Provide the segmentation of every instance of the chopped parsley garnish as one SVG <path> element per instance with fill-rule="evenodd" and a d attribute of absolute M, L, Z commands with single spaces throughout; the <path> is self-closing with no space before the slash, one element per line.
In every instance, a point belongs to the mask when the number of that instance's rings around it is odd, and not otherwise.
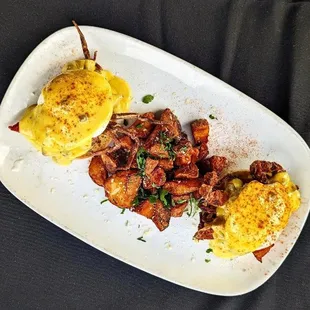
<path fill-rule="evenodd" d="M 210 253 L 214 251 L 210 248 L 209 247 L 206 251 L 206 253 Z"/>
<path fill-rule="evenodd" d="M 153 195 L 149 196 L 149 202 L 152 203 L 156 203 L 158 197 L 156 196 L 158 195 Z"/>
<path fill-rule="evenodd" d="M 188 147 L 186 146 L 184 146 L 180 148 L 180 152 L 185 153 L 187 151 Z"/>
<path fill-rule="evenodd" d="M 209 117 L 211 119 L 216 119 L 217 121 L 217 117 L 216 117 L 212 114 L 210 114 Z"/>
<path fill-rule="evenodd" d="M 136 156 L 137 164 L 138 168 L 140 171 L 140 176 L 144 176 L 145 174 L 145 169 L 146 159 L 148 156 L 148 155 L 147 151 L 143 148 L 139 148 L 139 149 Z"/>
<path fill-rule="evenodd" d="M 124 214 L 125 210 L 125 208 L 123 208 L 120 214 Z"/>
<path fill-rule="evenodd" d="M 187 200 L 185 199 L 179 199 L 181 200 L 177 200 L 176 203 L 179 204 L 185 203 Z"/>
<path fill-rule="evenodd" d="M 136 124 L 136 128 L 139 129 L 144 127 L 143 123 L 141 123 L 137 125 Z"/>
<path fill-rule="evenodd" d="M 165 208 L 170 208 L 173 204 L 173 202 L 171 198 L 171 194 L 169 194 L 166 190 L 159 188 L 155 193 L 151 193 L 151 192 L 140 187 L 137 195 L 133 202 L 133 206 L 136 207 L 140 203 L 145 200 L 149 200 L 150 203 L 156 203 L 157 200 L 160 200 L 163 204 Z"/>
<path fill-rule="evenodd" d="M 173 149 L 173 139 L 169 138 L 165 132 L 160 132 L 159 139 L 160 142 L 164 148 L 168 153 L 170 158 L 173 160 L 175 160 L 176 155 Z"/>
<path fill-rule="evenodd" d="M 168 202 L 166 197 L 167 195 L 168 194 L 169 194 L 167 190 L 163 189 L 160 189 L 159 192 L 159 198 L 163 203 L 166 208 L 168 206 Z"/>
<path fill-rule="evenodd" d="M 144 237 L 142 236 L 136 239 L 143 242 L 146 242 L 146 240 L 142 238 Z"/>
<path fill-rule="evenodd" d="M 191 194 L 189 201 L 189 203 L 187 215 L 190 217 L 194 217 L 196 214 L 199 208 L 199 202 L 200 200 L 195 199 Z"/>
<path fill-rule="evenodd" d="M 149 94 L 147 95 L 146 95 L 142 98 L 142 102 L 146 104 L 150 103 L 154 98 L 154 96 Z"/>
<path fill-rule="evenodd" d="M 205 259 L 205 262 L 208 263 L 212 260 L 210 259 Z"/>
<path fill-rule="evenodd" d="M 128 126 L 128 120 L 126 119 L 125 118 L 123 122 L 124 126 Z"/>
<path fill-rule="evenodd" d="M 105 199 L 101 201 L 100 204 L 102 204 L 108 201 L 108 199 Z"/>

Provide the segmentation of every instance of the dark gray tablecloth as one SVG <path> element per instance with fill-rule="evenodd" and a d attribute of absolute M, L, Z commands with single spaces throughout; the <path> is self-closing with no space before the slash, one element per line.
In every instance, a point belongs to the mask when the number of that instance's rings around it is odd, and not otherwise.
<path fill-rule="evenodd" d="M 276 1 L 181 0 L 119 0 L 111 1 L 89 0 L 40 0 L 0 0 L 0 99 L 3 96 L 12 78 L 28 54 L 46 37 L 55 31 L 70 25 L 72 17 L 82 24 L 93 25 L 115 30 L 145 41 L 176 55 L 218 77 L 265 105 L 291 124 L 310 145 L 310 1 Z M 294 249 L 276 274 L 264 285 L 252 293 L 239 297 L 225 298 L 199 293 L 170 283 L 133 268 L 92 248 L 51 224 L 26 207 L 0 185 L 0 309 L 7 309 L 215 309 L 310 309 L 310 276 L 309 271 L 310 243 L 307 239 L 310 232 L 309 220 Z M 206 281 L 213 281 L 205 274 Z"/>

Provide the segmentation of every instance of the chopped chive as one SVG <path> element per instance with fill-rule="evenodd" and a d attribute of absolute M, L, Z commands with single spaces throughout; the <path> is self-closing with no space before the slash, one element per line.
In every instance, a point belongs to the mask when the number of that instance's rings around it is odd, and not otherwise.
<path fill-rule="evenodd" d="M 146 95 L 142 98 L 142 102 L 146 104 L 150 103 L 154 98 L 154 96 L 149 94 L 147 95 Z"/>
<path fill-rule="evenodd" d="M 136 126 L 137 129 L 143 128 L 143 123 L 141 123 L 137 125 Z"/>
<path fill-rule="evenodd" d="M 125 210 L 125 208 L 123 208 L 120 214 L 124 214 Z"/>
<path fill-rule="evenodd" d="M 143 242 L 146 242 L 146 240 L 142 238 L 144 237 L 142 236 L 136 239 Z"/>
<path fill-rule="evenodd" d="M 209 247 L 206 251 L 206 253 L 210 253 L 214 251 L 210 248 Z"/>
<path fill-rule="evenodd" d="M 105 199 L 101 201 L 100 204 L 102 204 L 108 201 L 108 199 Z"/>

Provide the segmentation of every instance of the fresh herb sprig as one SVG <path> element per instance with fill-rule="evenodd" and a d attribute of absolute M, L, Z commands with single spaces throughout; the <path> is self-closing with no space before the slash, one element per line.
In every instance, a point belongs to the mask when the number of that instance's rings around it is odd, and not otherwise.
<path fill-rule="evenodd" d="M 193 197 L 191 193 L 188 205 L 188 209 L 187 214 L 189 217 L 194 217 L 198 211 L 199 209 L 199 205 L 200 199 L 198 199 L 198 200 Z"/>

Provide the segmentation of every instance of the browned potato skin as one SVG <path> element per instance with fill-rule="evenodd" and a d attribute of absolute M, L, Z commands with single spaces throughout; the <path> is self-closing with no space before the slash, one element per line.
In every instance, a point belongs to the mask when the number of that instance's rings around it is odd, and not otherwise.
<path fill-rule="evenodd" d="M 168 109 L 165 109 L 161 115 L 160 120 L 165 122 L 169 124 L 169 137 L 176 139 L 178 139 L 177 140 L 181 138 L 181 126 L 179 121 L 175 115 L 173 114 L 171 110 L 167 108 Z"/>
<path fill-rule="evenodd" d="M 174 206 L 170 209 L 171 211 L 171 217 L 182 217 L 183 214 L 188 204 L 189 203 L 185 202 L 181 204 L 176 204 L 178 205 Z"/>
<path fill-rule="evenodd" d="M 212 228 L 210 227 L 203 227 L 196 232 L 194 236 L 194 239 L 199 240 L 206 240 L 214 239 L 213 234 L 214 232 Z"/>
<path fill-rule="evenodd" d="M 105 191 L 106 191 L 106 195 L 111 203 L 119 207 L 124 208 L 128 208 L 132 207 L 133 202 L 137 194 L 142 181 L 140 177 L 135 170 L 127 170 L 125 171 L 118 171 L 107 179 L 104 185 Z"/>
<path fill-rule="evenodd" d="M 134 133 L 136 137 L 143 139 L 147 138 L 151 133 L 154 127 L 154 125 L 149 121 L 142 121 L 138 119 L 130 126 L 130 130 Z M 151 120 L 155 120 L 155 116 L 153 112 L 150 112 L 142 114 L 142 117 L 147 118 Z"/>
<path fill-rule="evenodd" d="M 100 156 L 96 156 L 92 158 L 92 159 L 89 166 L 89 174 L 91 178 L 96 184 L 103 187 L 107 177 L 107 172 L 105 168 L 104 164 Z"/>
<path fill-rule="evenodd" d="M 185 139 L 182 139 L 179 144 L 173 147 L 173 151 L 174 151 L 176 156 L 175 163 L 176 166 L 181 166 L 188 165 L 192 162 L 193 148 L 191 142 Z"/>
<path fill-rule="evenodd" d="M 154 208 L 154 214 L 152 218 L 152 220 L 156 226 L 160 231 L 162 231 L 168 227 L 170 222 L 171 214 L 170 210 L 165 208 L 160 200 L 157 200 L 156 204 Z"/>
<path fill-rule="evenodd" d="M 141 215 L 147 217 L 145 218 L 151 219 L 153 217 L 154 213 L 154 205 L 156 204 L 151 203 L 149 200 L 145 200 L 138 205 L 138 206 L 133 209 L 133 211 Z"/>
<path fill-rule="evenodd" d="M 133 145 L 133 143 L 130 137 L 128 136 L 124 136 L 120 138 L 119 139 L 121 147 L 121 148 L 125 148 L 127 150 L 131 150 L 131 149 Z"/>
<path fill-rule="evenodd" d="M 158 166 L 162 168 L 166 171 L 169 171 L 173 169 L 174 167 L 174 163 L 172 159 L 160 159 L 158 165 Z"/>
<path fill-rule="evenodd" d="M 208 146 L 206 142 L 204 142 L 199 145 L 199 150 L 198 161 L 205 159 L 209 154 L 209 151 Z"/>
<path fill-rule="evenodd" d="M 146 189 L 153 189 L 157 187 L 160 187 L 165 184 L 166 180 L 166 176 L 165 172 L 162 168 L 158 167 L 156 167 L 151 174 L 147 175 L 143 180 L 143 187 Z"/>
<path fill-rule="evenodd" d="M 221 156 L 213 156 L 209 158 L 206 158 L 200 161 L 199 166 L 202 172 L 207 172 L 214 171 L 219 174 L 227 167 L 228 163 L 227 159 L 225 157 Z"/>
<path fill-rule="evenodd" d="M 159 162 L 158 160 L 152 159 L 149 157 L 146 159 L 145 166 L 145 173 L 147 176 L 150 175 L 157 166 Z"/>
<path fill-rule="evenodd" d="M 209 205 L 216 206 L 216 207 L 221 206 L 225 204 L 229 198 L 229 195 L 225 192 L 220 190 L 216 190 L 212 192 L 206 197 L 206 199 Z"/>
<path fill-rule="evenodd" d="M 194 165 L 199 159 L 199 156 L 200 152 L 199 148 L 195 147 L 193 147 L 192 152 L 191 161 Z"/>
<path fill-rule="evenodd" d="M 204 183 L 208 185 L 215 186 L 218 182 L 219 181 L 218 174 L 214 171 L 210 172 L 207 172 L 204 176 Z"/>
<path fill-rule="evenodd" d="M 208 142 L 209 130 L 209 124 L 207 120 L 205 119 L 199 119 L 191 123 L 192 135 L 193 133 L 194 140 L 196 144 L 204 143 Z"/>
<path fill-rule="evenodd" d="M 106 167 L 106 170 L 111 174 L 115 173 L 117 169 L 117 165 L 116 161 L 106 154 L 103 153 L 101 156 L 101 158 L 105 167 Z"/>
<path fill-rule="evenodd" d="M 166 158 L 164 159 L 169 159 L 169 153 L 166 151 L 164 146 L 160 143 L 155 143 L 155 144 L 151 146 L 148 150 L 149 154 L 156 158 L 161 159 Z"/>
<path fill-rule="evenodd" d="M 192 193 L 196 191 L 201 187 L 202 181 L 199 179 L 193 179 L 189 180 L 177 180 L 169 181 L 164 184 L 163 188 L 173 195 L 183 195 Z"/>
<path fill-rule="evenodd" d="M 212 190 L 213 187 L 210 185 L 204 184 L 203 183 L 199 189 L 199 195 L 205 199 L 207 199 Z"/>
<path fill-rule="evenodd" d="M 198 178 L 199 174 L 199 172 L 198 167 L 194 164 L 192 163 L 186 166 L 182 166 L 175 170 L 174 175 L 176 179 L 194 179 Z"/>

